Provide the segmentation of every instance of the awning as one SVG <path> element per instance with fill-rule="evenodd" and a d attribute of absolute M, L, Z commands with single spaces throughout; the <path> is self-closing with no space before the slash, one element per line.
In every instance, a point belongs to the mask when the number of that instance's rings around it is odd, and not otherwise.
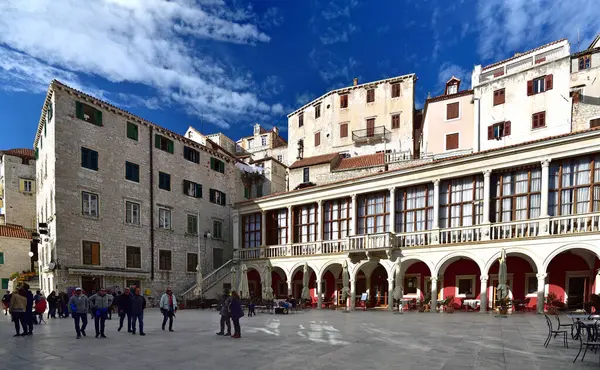
<path fill-rule="evenodd" d="M 150 278 L 150 273 L 146 272 L 128 271 L 121 271 L 94 269 L 70 268 L 68 270 L 69 274 L 79 275 L 98 276 L 111 276 L 120 277 L 135 278 L 146 279 Z"/>

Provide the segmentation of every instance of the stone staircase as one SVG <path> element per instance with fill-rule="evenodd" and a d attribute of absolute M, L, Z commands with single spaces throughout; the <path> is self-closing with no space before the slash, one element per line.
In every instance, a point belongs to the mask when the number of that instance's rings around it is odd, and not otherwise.
<path fill-rule="evenodd" d="M 230 260 L 203 278 L 202 285 L 202 290 L 204 297 L 207 297 L 207 294 L 211 288 L 215 287 L 216 285 L 230 275 L 231 269 L 234 264 L 234 260 Z M 190 300 L 198 298 L 195 293 L 196 288 L 198 284 L 194 284 L 194 285 L 184 292 L 183 291 L 182 297 L 183 301 Z"/>

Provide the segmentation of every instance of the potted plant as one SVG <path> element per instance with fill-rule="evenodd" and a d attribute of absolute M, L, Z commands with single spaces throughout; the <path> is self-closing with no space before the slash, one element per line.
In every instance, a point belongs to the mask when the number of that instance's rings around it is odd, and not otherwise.
<path fill-rule="evenodd" d="M 446 308 L 446 313 L 454 313 L 455 309 L 454 304 L 455 297 L 453 295 L 448 297 L 447 297 L 444 303 L 444 304 Z"/>
<path fill-rule="evenodd" d="M 431 308 L 430 303 L 431 305 L 431 293 L 429 292 L 428 294 L 427 292 L 424 298 L 425 310 L 427 312 L 429 312 Z"/>
<path fill-rule="evenodd" d="M 554 303 L 555 302 L 557 297 L 555 293 L 551 292 L 546 296 L 546 299 L 545 301 L 547 313 L 551 315 L 556 315 L 558 312 L 557 308 Z"/>
<path fill-rule="evenodd" d="M 506 297 L 502 299 L 499 299 L 498 302 L 498 309 L 500 314 L 502 315 L 506 315 L 508 312 L 508 308 L 511 304 L 510 298 Z"/>
<path fill-rule="evenodd" d="M 418 312 L 425 312 L 425 303 L 424 299 L 420 298 L 419 299 L 417 303 L 417 306 Z"/>

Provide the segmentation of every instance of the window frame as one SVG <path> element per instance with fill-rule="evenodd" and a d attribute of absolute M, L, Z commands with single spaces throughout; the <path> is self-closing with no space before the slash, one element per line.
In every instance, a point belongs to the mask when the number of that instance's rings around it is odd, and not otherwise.
<path fill-rule="evenodd" d="M 375 88 L 368 88 L 370 89 L 366 89 L 366 103 L 374 103 L 375 101 Z"/>
<path fill-rule="evenodd" d="M 456 150 L 458 150 L 460 147 L 460 132 L 452 132 L 454 133 L 449 133 L 445 134 L 445 141 L 444 143 L 445 151 Z M 456 135 L 457 139 L 457 143 L 455 148 L 448 148 L 448 137 L 454 135 Z"/>
<path fill-rule="evenodd" d="M 198 253 L 187 252 L 186 257 L 186 272 L 192 273 L 197 272 L 197 267 L 199 263 L 198 254 Z M 195 257 L 195 264 L 190 264 L 190 262 L 194 262 L 194 261 L 190 259 L 190 255 Z"/>
<path fill-rule="evenodd" d="M 140 181 L 139 173 L 140 173 L 138 164 L 132 162 L 126 161 L 125 164 L 125 179 L 132 182 L 139 183 Z M 128 178 L 128 175 L 132 175 L 130 176 Z"/>
<path fill-rule="evenodd" d="M 319 223 L 318 207 L 316 203 L 311 203 L 298 206 L 292 207 L 292 243 L 308 243 L 317 241 L 319 232 L 318 227 L 322 226 L 320 221 Z"/>
<path fill-rule="evenodd" d="M 183 193 L 188 196 L 198 199 L 202 198 L 202 191 L 203 193 L 202 185 L 188 180 L 183 179 Z"/>
<path fill-rule="evenodd" d="M 304 167 L 303 170 L 303 183 L 309 183 L 310 181 L 310 168 L 308 167 Z"/>
<path fill-rule="evenodd" d="M 483 221 L 483 202 L 484 198 L 483 183 L 484 182 L 483 175 L 472 175 L 458 178 L 443 180 L 440 186 L 439 224 L 441 229 L 447 229 L 457 227 L 480 225 Z M 471 187 L 470 200 L 464 200 L 465 190 L 465 184 L 469 182 L 470 179 Z M 465 207 L 471 206 L 470 215 L 465 215 Z M 454 220 L 458 220 L 458 225 L 454 225 Z M 458 216 L 454 213 L 458 209 Z M 457 198 L 461 198 L 459 202 Z"/>
<path fill-rule="evenodd" d="M 496 223 L 520 221 L 525 221 L 538 218 L 541 211 L 541 167 L 537 167 L 533 166 L 517 170 L 512 170 L 492 173 L 490 185 L 490 221 Z M 517 175 L 525 171 L 527 172 L 527 188 L 526 192 L 516 193 L 517 180 Z M 526 197 L 525 219 L 517 219 L 517 212 L 522 212 L 523 209 L 517 209 L 518 203 L 516 199 Z M 503 215 L 506 213 L 504 209 L 504 200 L 510 200 L 510 220 L 503 220 Z M 505 179 L 510 175 L 510 182 L 511 194 L 504 196 L 505 184 Z M 531 206 L 534 196 L 538 196 L 540 205 L 537 209 L 537 215 L 532 216 L 532 211 L 535 213 L 536 208 Z M 533 179 L 540 182 L 540 191 L 531 191 Z M 534 173 L 539 175 L 539 177 L 533 177 Z"/>
<path fill-rule="evenodd" d="M 578 71 L 590 69 L 591 67 L 591 55 L 583 55 L 578 58 Z"/>
<path fill-rule="evenodd" d="M 194 163 L 199 164 L 200 162 L 200 152 L 193 148 L 188 146 L 184 146 L 183 151 L 184 149 L 183 155 L 186 160 Z"/>
<path fill-rule="evenodd" d="M 99 194 L 93 193 L 86 191 L 81 192 L 82 215 L 88 217 L 99 218 Z M 92 210 L 94 207 L 92 207 L 92 200 L 95 198 L 95 214 L 93 214 Z M 88 211 L 86 214 L 85 205 L 87 195 L 88 207 Z"/>
<path fill-rule="evenodd" d="M 433 208 L 434 204 L 433 193 L 434 188 L 432 183 L 426 183 L 397 189 L 395 199 L 396 200 L 394 221 L 396 228 L 396 232 L 407 233 L 407 232 L 428 231 L 432 229 L 434 221 L 433 218 Z M 423 229 L 418 229 L 419 221 L 418 213 L 421 212 L 425 216 L 422 220 L 424 227 Z M 417 200 L 421 198 L 425 200 L 425 207 L 416 207 Z M 407 230 L 409 215 L 411 220 L 410 224 L 413 225 L 413 230 Z M 408 209 L 409 200 L 414 200 L 415 205 Z M 424 190 L 424 197 L 419 197 L 419 192 Z"/>
<path fill-rule="evenodd" d="M 317 103 L 319 104 L 315 104 L 314 108 L 315 110 L 315 119 L 317 119 L 321 117 L 321 103 Z"/>
<path fill-rule="evenodd" d="M 354 218 L 352 207 L 352 199 L 349 197 L 345 198 L 339 198 L 325 201 L 323 205 L 323 217 L 321 218 L 323 221 L 323 240 L 339 240 L 348 237 L 352 229 L 352 222 Z M 333 236 L 338 236 L 335 238 L 331 237 Z"/>
<path fill-rule="evenodd" d="M 211 157 L 210 164 L 211 170 L 224 174 L 225 172 L 225 162 L 217 158 L 213 157 Z"/>
<path fill-rule="evenodd" d="M 101 246 L 100 242 L 86 240 L 82 240 L 82 247 L 81 251 L 82 255 L 82 259 L 81 260 L 83 265 L 90 266 L 101 266 L 102 262 L 101 251 Z M 97 263 L 94 263 L 94 246 L 98 247 L 97 248 Z M 86 245 L 89 246 L 89 250 L 90 254 L 89 259 L 89 263 L 87 263 L 88 259 L 86 257 Z"/>
<path fill-rule="evenodd" d="M 320 134 L 321 132 L 319 131 L 314 134 L 314 146 L 317 147 L 320 145 Z"/>
<path fill-rule="evenodd" d="M 160 249 L 158 250 L 159 254 L 158 259 L 159 264 L 158 265 L 158 269 L 162 271 L 171 271 L 172 269 L 172 251 L 170 250 Z M 167 268 L 166 263 L 168 259 L 168 266 Z"/>
<path fill-rule="evenodd" d="M 545 128 L 546 126 L 546 111 L 541 111 L 543 112 L 539 112 L 532 114 L 532 120 L 531 129 L 538 129 Z"/>
<path fill-rule="evenodd" d="M 159 171 L 159 175 L 158 188 L 162 190 L 169 191 L 171 191 L 171 176 L 170 174 Z"/>
<path fill-rule="evenodd" d="M 369 193 L 360 195 L 357 200 L 357 208 L 356 212 L 357 216 L 356 231 L 357 229 L 356 235 L 364 235 L 385 232 L 389 232 L 390 220 L 390 196 L 388 191 Z M 377 212 L 378 205 L 382 205 L 383 209 L 383 212 Z M 371 228 L 367 225 L 372 218 L 373 222 L 373 226 Z M 378 220 L 382 217 L 383 219 L 383 225 L 379 225 Z M 374 213 L 369 213 L 369 207 L 373 207 Z M 383 231 L 376 231 L 381 226 Z M 363 212 L 361 215 L 361 209 Z"/>
<path fill-rule="evenodd" d="M 103 126 L 102 119 L 102 111 L 88 104 L 76 100 L 76 118 L 88 123 L 101 127 Z M 85 119 L 85 115 L 88 115 L 89 120 Z"/>
<path fill-rule="evenodd" d="M 193 235 L 198 235 L 199 225 L 199 219 L 197 214 L 190 213 L 186 213 L 186 234 Z M 191 219 L 194 222 L 190 222 Z"/>
<path fill-rule="evenodd" d="M 298 114 L 298 127 L 303 127 L 304 123 L 304 113 L 302 112 Z"/>
<path fill-rule="evenodd" d="M 34 180 L 28 179 L 23 179 L 23 192 L 26 193 L 33 193 L 34 185 Z"/>
<path fill-rule="evenodd" d="M 214 220 L 213 218 L 213 228 L 212 238 L 215 239 L 220 240 L 224 240 L 223 233 L 223 221 L 221 220 Z"/>
<path fill-rule="evenodd" d="M 290 242 L 289 233 L 289 226 L 288 208 L 281 208 L 279 209 L 267 211 L 266 218 L 266 246 L 275 245 L 286 245 Z"/>
<path fill-rule="evenodd" d="M 127 138 L 131 139 L 135 141 L 139 141 L 139 126 L 129 121 L 127 121 L 127 132 L 126 134 Z"/>
<path fill-rule="evenodd" d="M 172 230 L 172 210 L 168 208 L 164 207 L 158 207 L 158 227 L 159 229 L 168 230 Z M 165 217 L 161 217 L 161 213 L 164 214 Z M 166 216 L 168 216 L 168 222 L 166 217 Z"/>
<path fill-rule="evenodd" d="M 170 139 L 169 138 L 159 134 L 155 134 L 155 148 L 169 153 L 172 154 L 174 153 L 174 141 Z"/>
<path fill-rule="evenodd" d="M 600 154 L 592 155 L 580 156 L 557 161 L 551 164 L 549 171 L 548 196 L 548 213 L 551 217 L 566 216 L 570 216 L 595 212 L 600 211 Z M 566 175 L 572 177 L 569 182 L 574 183 L 579 174 L 585 172 L 577 169 L 573 168 L 585 159 L 589 165 L 587 170 L 588 174 L 588 183 L 564 186 L 565 166 L 570 166 L 569 171 Z M 588 204 L 586 212 L 579 213 L 577 209 L 579 204 L 582 203 L 578 198 L 584 189 L 587 189 L 588 197 L 587 202 Z M 569 213 L 563 212 L 563 203 L 565 203 L 565 192 L 570 193 L 570 201 L 565 204 L 571 204 Z M 556 203 L 552 202 L 555 195 L 556 197 Z M 598 194 L 598 199 L 594 196 Z"/>
<path fill-rule="evenodd" d="M 340 109 L 346 109 L 348 108 L 349 94 L 340 94 Z"/>
<path fill-rule="evenodd" d="M 222 206 L 226 206 L 226 193 L 223 192 L 219 190 L 210 188 L 212 189 L 209 189 L 209 201 L 214 204 L 216 204 Z"/>
<path fill-rule="evenodd" d="M 141 226 L 141 204 L 133 201 L 126 200 L 125 203 L 125 223 L 129 225 Z M 135 222 L 134 211 L 135 206 L 137 206 L 137 222 Z M 130 209 L 128 209 L 129 204 L 130 205 L 131 205 Z M 128 218 L 130 218 L 129 222 Z"/>
<path fill-rule="evenodd" d="M 137 269 L 141 269 L 141 259 L 142 261 L 141 254 L 141 249 L 140 247 L 132 246 L 126 246 L 126 268 Z M 133 254 L 133 260 L 130 261 L 129 257 Z M 135 250 L 137 250 L 137 253 L 135 253 Z"/>
<path fill-rule="evenodd" d="M 393 99 L 396 98 L 400 98 L 401 94 L 401 86 L 400 82 L 396 82 L 391 84 L 392 88 L 391 98 Z"/>
<path fill-rule="evenodd" d="M 242 248 L 247 249 L 259 248 L 263 244 L 262 237 L 262 214 L 258 212 L 242 216 Z"/>
<path fill-rule="evenodd" d="M 345 138 L 349 136 L 348 133 L 348 123 L 341 123 L 340 126 L 340 138 Z"/>
<path fill-rule="evenodd" d="M 546 91 L 545 80 L 545 76 L 544 76 L 532 79 L 533 87 L 533 91 L 532 89 L 533 95 L 534 95 L 542 93 Z"/>
<path fill-rule="evenodd" d="M 99 171 L 99 156 L 98 151 L 81 146 L 81 167 L 94 171 Z"/>
<path fill-rule="evenodd" d="M 493 95 L 493 106 L 501 105 L 505 104 L 505 88 L 501 88 L 501 89 L 494 90 Z"/>
<path fill-rule="evenodd" d="M 454 102 L 446 104 L 446 110 L 445 121 L 450 121 L 457 120 L 461 118 L 461 115 L 460 102 Z M 450 107 L 453 107 L 456 106 L 456 116 L 450 117 Z"/>
<path fill-rule="evenodd" d="M 394 129 L 399 129 L 400 127 L 400 113 L 396 113 L 391 115 L 391 128 Z"/>

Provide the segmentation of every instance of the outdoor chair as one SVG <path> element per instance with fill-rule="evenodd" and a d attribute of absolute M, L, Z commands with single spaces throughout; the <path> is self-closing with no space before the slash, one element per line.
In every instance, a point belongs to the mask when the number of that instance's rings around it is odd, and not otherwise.
<path fill-rule="evenodd" d="M 529 305 L 529 304 L 531 300 L 530 298 L 526 298 L 522 301 L 518 301 L 520 302 L 515 301 L 516 310 L 519 311 L 523 312 L 528 311 L 530 310 Z"/>
<path fill-rule="evenodd" d="M 567 337 L 567 330 L 553 330 L 553 327 L 551 319 L 546 315 L 544 315 L 547 323 L 548 329 L 549 331 L 548 336 L 543 346 L 547 348 L 549 343 L 552 338 L 553 334 L 555 339 L 557 337 L 557 335 L 562 334 L 564 339 L 564 345 L 567 349 L 568 348 Z"/>
<path fill-rule="evenodd" d="M 560 330 L 562 329 L 560 328 L 567 328 L 573 332 L 573 327 L 574 323 L 573 322 L 565 324 L 563 323 L 561 323 L 560 317 L 557 313 L 556 315 L 556 319 L 558 323 L 558 325 L 557 329 Z"/>
<path fill-rule="evenodd" d="M 585 345 L 585 349 L 581 360 L 582 362 L 587 352 L 588 348 L 592 347 L 595 350 L 600 347 L 600 341 L 598 337 L 598 331 L 596 323 L 591 327 L 586 325 L 582 322 L 578 322 L 575 324 L 577 329 L 577 335 L 579 338 L 580 344 L 580 348 L 573 362 L 574 364 Z"/>

